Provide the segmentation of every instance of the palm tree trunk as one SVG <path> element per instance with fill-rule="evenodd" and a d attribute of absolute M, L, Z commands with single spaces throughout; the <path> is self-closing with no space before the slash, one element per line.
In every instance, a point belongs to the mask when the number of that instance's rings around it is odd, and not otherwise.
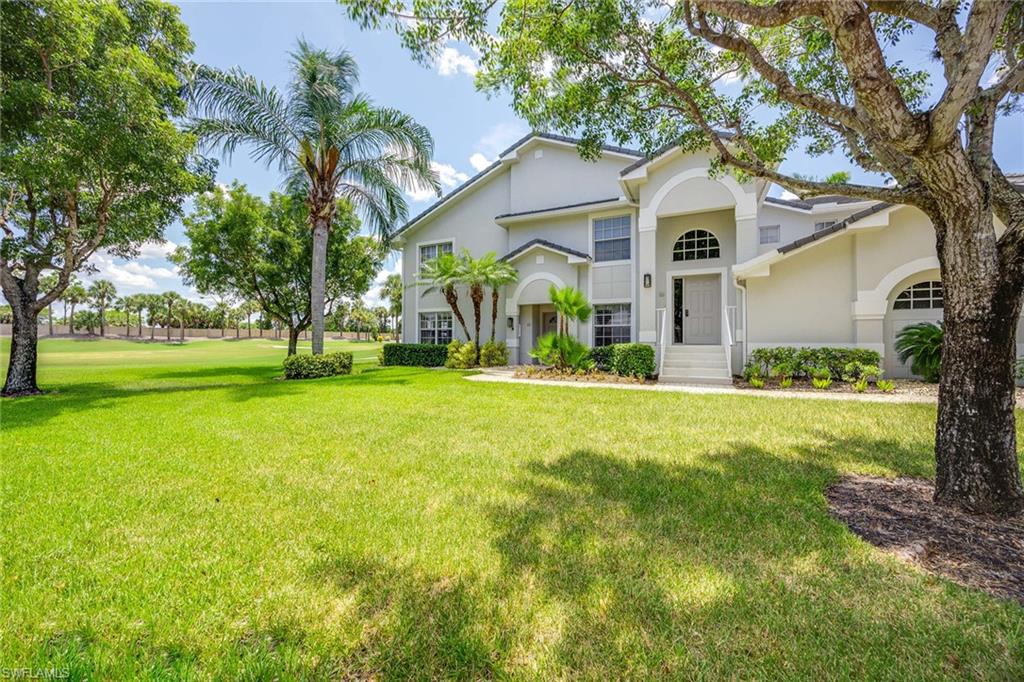
<path fill-rule="evenodd" d="M 251 322 L 251 313 L 247 313 L 247 325 L 248 337 L 250 338 L 252 337 Z"/>
<path fill-rule="evenodd" d="M 100 309 L 99 319 L 100 333 L 101 338 L 105 336 L 105 307 L 101 306 Z"/>
<path fill-rule="evenodd" d="M 479 364 L 480 344 L 480 335 L 482 308 L 482 303 L 484 296 L 484 291 L 482 286 L 473 286 L 470 293 L 474 311 L 474 321 L 475 325 L 474 336 L 474 340 L 476 348 L 476 353 L 475 364 Z"/>
<path fill-rule="evenodd" d="M 498 313 L 499 293 L 497 288 L 492 288 L 491 292 L 492 306 L 492 310 L 491 321 L 492 323 L 490 337 L 490 342 L 492 345 L 495 341 L 496 323 Z"/>
<path fill-rule="evenodd" d="M 75 304 L 71 304 L 70 310 L 71 314 L 69 321 L 69 331 L 70 335 L 74 336 L 74 316 Z"/>
<path fill-rule="evenodd" d="M 317 218 L 314 223 L 312 253 L 311 292 L 311 319 L 313 331 L 312 346 L 312 354 L 318 355 L 323 353 L 325 288 L 326 268 L 326 255 L 329 232 L 329 221 L 325 218 Z"/>
<path fill-rule="evenodd" d="M 137 310 L 138 320 L 138 335 L 141 340 L 143 330 L 143 316 L 142 309 Z"/>
<path fill-rule="evenodd" d="M 170 342 L 171 340 L 171 335 L 172 313 L 172 308 L 170 304 L 168 305 L 167 326 L 167 341 Z"/>
<path fill-rule="evenodd" d="M 453 286 L 448 286 L 443 289 L 443 294 L 453 313 L 463 330 L 467 341 L 471 338 L 464 318 L 458 306 L 458 296 Z"/>
<path fill-rule="evenodd" d="M 54 333 L 53 328 L 53 316 L 52 303 L 48 305 L 48 326 L 49 336 L 53 336 Z"/>

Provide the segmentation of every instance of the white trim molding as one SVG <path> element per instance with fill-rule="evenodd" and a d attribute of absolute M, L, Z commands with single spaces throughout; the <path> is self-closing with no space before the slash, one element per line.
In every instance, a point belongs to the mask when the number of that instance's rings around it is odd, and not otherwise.
<path fill-rule="evenodd" d="M 888 298 L 893 289 L 902 281 L 912 276 L 926 271 L 939 269 L 940 265 L 937 257 L 929 256 L 910 261 L 894 269 L 882 278 L 877 286 L 871 290 L 858 290 L 857 298 L 852 305 L 852 315 L 854 319 L 883 319 L 888 311 Z"/>
<path fill-rule="evenodd" d="M 524 289 L 530 284 L 537 281 L 545 280 L 550 282 L 560 288 L 565 286 L 563 280 L 556 275 L 546 272 L 540 272 L 529 275 L 525 279 L 520 280 L 512 296 L 506 298 L 506 316 L 519 316 L 519 299 Z"/>
<path fill-rule="evenodd" d="M 670 192 L 680 185 L 690 180 L 697 179 L 706 179 L 723 185 L 731 194 L 735 202 L 735 220 L 740 220 L 757 218 L 757 205 L 756 196 L 748 194 L 736 180 L 731 175 L 725 174 L 719 177 L 710 178 L 708 168 L 692 168 L 677 174 L 664 182 L 651 199 L 647 207 L 640 209 L 639 225 L 642 231 L 656 229 L 658 214 L 661 204 Z"/>

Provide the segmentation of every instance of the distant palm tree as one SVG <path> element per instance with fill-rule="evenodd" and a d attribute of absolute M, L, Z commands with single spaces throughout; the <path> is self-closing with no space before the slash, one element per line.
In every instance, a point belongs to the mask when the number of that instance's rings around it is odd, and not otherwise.
<path fill-rule="evenodd" d="M 114 302 L 116 295 L 116 289 L 112 282 L 108 280 L 98 280 L 89 287 L 88 292 L 90 298 L 93 304 L 97 307 L 100 333 L 101 337 L 105 336 L 105 317 L 106 309 Z"/>
<path fill-rule="evenodd" d="M 151 340 L 155 340 L 155 335 L 156 323 L 165 308 L 163 295 L 155 294 L 145 294 L 145 307 L 148 313 L 151 332 Z"/>
<path fill-rule="evenodd" d="M 494 344 L 498 313 L 499 290 L 504 286 L 515 283 L 518 279 L 518 271 L 508 262 L 501 260 L 495 260 L 487 273 L 487 284 L 491 290 L 492 313 L 491 318 L 492 325 L 491 327 L 490 342 Z"/>
<path fill-rule="evenodd" d="M 592 314 L 592 308 L 581 291 L 571 286 L 558 288 L 553 285 L 549 288 L 549 296 L 559 316 L 559 334 L 564 336 L 568 335 L 568 323 L 571 319 L 586 323 Z"/>
<path fill-rule="evenodd" d="M 126 328 L 126 336 L 130 337 L 131 321 L 131 313 L 133 309 L 132 295 L 126 295 L 118 298 L 114 303 L 115 309 L 125 314 Z"/>
<path fill-rule="evenodd" d="M 171 328 L 175 313 L 180 309 L 184 310 L 182 304 L 186 301 L 176 292 L 172 291 L 168 291 L 161 294 L 161 298 L 166 315 L 165 320 L 167 331 L 167 341 L 170 342 L 171 338 Z M 182 341 L 184 338 L 184 319 L 182 319 Z"/>
<path fill-rule="evenodd" d="M 58 276 L 54 273 L 40 278 L 39 283 L 39 288 L 42 292 L 47 293 L 57 286 L 58 280 Z M 52 301 L 47 305 L 48 313 L 48 334 L 52 337 L 54 333 L 53 318 L 53 312 Z"/>
<path fill-rule="evenodd" d="M 437 290 L 441 292 L 463 330 L 466 338 L 471 339 L 466 323 L 458 305 L 458 295 L 456 287 L 462 283 L 462 271 L 459 261 L 453 254 L 445 253 L 423 263 L 419 275 L 419 284 L 426 286 L 424 294 Z"/>
<path fill-rule="evenodd" d="M 402 314 L 403 299 L 405 288 L 401 274 L 393 273 L 386 278 L 382 287 L 382 297 L 389 302 L 388 306 L 389 312 L 393 320 L 393 327 L 394 337 L 396 341 L 399 339 L 399 320 Z"/>
<path fill-rule="evenodd" d="M 148 307 L 148 295 L 139 293 L 128 296 L 129 308 L 136 313 L 138 321 L 138 335 L 141 339 L 143 332 L 143 311 Z M 128 325 L 132 324 L 129 316 Z"/>
<path fill-rule="evenodd" d="M 408 209 L 401 188 L 441 190 L 436 174 L 430 166 L 434 143 L 428 130 L 398 110 L 377 107 L 356 91 L 359 70 L 350 54 L 342 49 L 333 54 L 300 41 L 291 56 L 292 78 L 286 101 L 276 88 L 264 85 L 238 69 L 225 72 L 208 67 L 199 67 L 189 88 L 195 111 L 189 129 L 204 143 L 229 155 L 241 144 L 250 144 L 254 159 L 277 163 L 289 176 L 289 185 L 295 190 L 304 190 L 313 234 L 311 292 L 312 354 L 323 353 L 326 259 L 327 245 L 338 198 L 347 198 L 379 237 L 387 241 L 397 223 L 405 219 Z"/>
<path fill-rule="evenodd" d="M 77 280 L 66 288 L 63 297 L 65 307 L 70 306 L 70 316 L 68 316 L 69 332 L 73 335 L 75 331 L 74 326 L 74 319 L 75 307 L 88 302 L 88 293 L 82 284 Z"/>

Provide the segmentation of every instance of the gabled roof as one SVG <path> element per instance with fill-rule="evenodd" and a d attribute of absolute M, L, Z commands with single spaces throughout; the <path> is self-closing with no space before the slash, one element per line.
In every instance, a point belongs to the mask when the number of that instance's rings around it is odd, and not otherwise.
<path fill-rule="evenodd" d="M 525 211 L 500 214 L 494 218 L 496 222 L 505 219 L 522 217 L 550 213 L 566 211 L 572 209 L 590 207 L 608 204 L 613 205 L 624 203 L 626 199 L 619 197 L 609 198 L 542 208 Z"/>
<path fill-rule="evenodd" d="M 881 202 L 868 208 L 853 214 L 847 218 L 827 228 L 817 231 L 810 235 L 803 237 L 783 246 L 778 247 L 777 251 L 782 254 L 795 250 L 803 246 L 822 239 L 828 236 L 844 230 L 850 225 L 863 219 L 893 206 L 892 204 Z"/>
<path fill-rule="evenodd" d="M 811 210 L 814 206 L 826 204 L 841 204 L 858 203 L 865 200 L 841 195 L 826 195 L 800 200 L 792 200 L 773 197 L 765 197 L 764 201 L 767 203 L 806 210 Z"/>
<path fill-rule="evenodd" d="M 505 261 L 511 261 L 530 250 L 534 248 L 543 248 L 560 253 L 564 255 L 588 261 L 590 260 L 589 254 L 542 239 L 537 238 L 523 244 L 502 257 L 500 260 Z"/>
<path fill-rule="evenodd" d="M 626 175 L 632 171 L 645 165 L 659 158 L 679 146 L 678 144 L 670 143 L 660 148 L 649 156 L 644 156 L 620 171 L 620 177 Z M 733 133 L 726 131 L 719 131 L 718 136 L 723 140 L 729 140 L 735 137 Z"/>
<path fill-rule="evenodd" d="M 435 203 L 408 221 L 393 235 L 397 237 L 446 204 L 455 197 L 461 194 L 500 167 L 504 157 L 534 139 L 538 139 L 577 145 L 582 141 L 578 139 L 549 133 L 531 132 L 518 140 L 499 154 L 497 160 L 454 189 Z M 634 157 L 642 157 L 642 152 L 628 148 L 610 145 L 602 145 L 602 151 Z"/>

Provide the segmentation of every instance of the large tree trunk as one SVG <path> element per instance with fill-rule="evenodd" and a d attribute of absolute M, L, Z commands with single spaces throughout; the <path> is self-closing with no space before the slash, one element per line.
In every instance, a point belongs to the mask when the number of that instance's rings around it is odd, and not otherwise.
<path fill-rule="evenodd" d="M 5 384 L 1 392 L 3 396 L 19 396 L 39 393 L 36 379 L 37 361 L 37 320 L 38 312 L 34 309 L 35 292 L 24 288 L 22 280 L 18 280 L 19 288 L 13 291 L 8 287 L 4 287 L 4 293 L 12 308 L 12 337 L 9 361 Z"/>
<path fill-rule="evenodd" d="M 288 333 L 288 349 L 287 354 L 289 357 L 295 355 L 297 351 L 297 343 L 301 330 L 289 326 Z"/>
<path fill-rule="evenodd" d="M 977 513 L 1011 514 L 1024 509 L 1024 498 L 1016 450 L 1014 365 L 1016 353 L 1016 328 L 1022 305 L 1022 286 L 1003 266 L 995 236 L 991 204 L 972 174 L 960 167 L 958 155 L 938 153 L 926 169 L 938 210 L 932 218 L 937 234 L 937 246 L 943 285 L 943 340 L 936 439 L 936 478 L 935 501 Z"/>
<path fill-rule="evenodd" d="M 326 257 L 329 232 L 329 221 L 324 218 L 320 218 L 315 221 L 313 229 L 311 286 L 311 319 L 313 332 L 312 343 L 312 354 L 317 355 L 323 353 L 324 335 L 324 316 L 326 265 Z"/>

